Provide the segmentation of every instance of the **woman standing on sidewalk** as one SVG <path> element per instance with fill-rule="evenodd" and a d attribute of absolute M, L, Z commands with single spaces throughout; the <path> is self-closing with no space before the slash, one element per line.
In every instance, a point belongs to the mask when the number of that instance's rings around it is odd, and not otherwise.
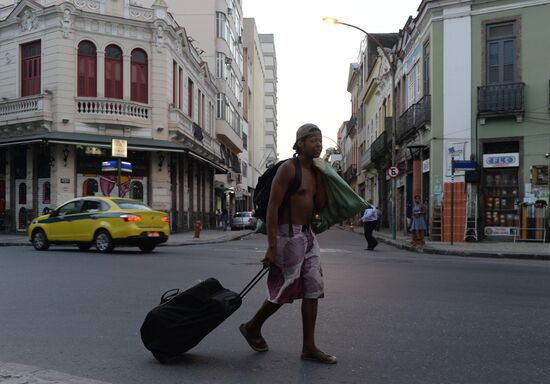
<path fill-rule="evenodd" d="M 416 246 L 425 246 L 424 236 L 424 232 L 427 228 L 426 222 L 425 220 L 426 206 L 421 203 L 420 196 L 416 195 L 414 198 L 414 202 L 412 210 L 412 219 L 411 223 L 410 230 L 412 234 L 412 238 L 411 245 Z"/>

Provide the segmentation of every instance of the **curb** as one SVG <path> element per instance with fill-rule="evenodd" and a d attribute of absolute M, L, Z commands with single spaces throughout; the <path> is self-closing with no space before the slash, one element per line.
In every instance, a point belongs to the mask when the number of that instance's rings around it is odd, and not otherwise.
<path fill-rule="evenodd" d="M 241 239 L 256 232 L 243 233 L 244 234 L 233 237 L 224 237 L 215 239 L 205 240 L 200 239 L 175 243 L 164 243 L 157 245 L 160 247 L 174 247 L 194 245 L 222 243 Z M 15 246 L 32 246 L 31 241 L 23 242 L 0 242 L 0 247 Z"/>
<path fill-rule="evenodd" d="M 417 248 L 402 242 L 378 235 L 376 238 L 380 241 L 393 247 L 417 253 L 464 257 L 479 258 L 506 259 L 537 260 L 550 260 L 550 255 L 526 253 L 492 253 L 477 251 L 465 251 L 450 249 L 438 249 L 429 247 Z M 338 227 L 342 230 L 346 230 L 346 228 Z M 355 232 L 361 235 L 363 233 Z"/>

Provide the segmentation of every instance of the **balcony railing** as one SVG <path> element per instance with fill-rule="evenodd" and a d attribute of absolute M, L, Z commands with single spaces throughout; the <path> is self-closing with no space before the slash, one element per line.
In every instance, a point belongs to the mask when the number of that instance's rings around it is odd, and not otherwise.
<path fill-rule="evenodd" d="M 0 120 L 8 124 L 15 122 L 23 122 L 35 120 L 51 120 L 51 96 L 47 95 L 34 95 L 26 97 L 3 101 L 0 101 Z"/>
<path fill-rule="evenodd" d="M 371 157 L 372 161 L 375 161 L 383 157 L 388 152 L 387 131 L 383 131 L 378 137 L 372 144 L 371 147 Z"/>
<path fill-rule="evenodd" d="M 99 99 L 95 98 L 91 99 L 85 99 L 79 98 L 76 102 L 77 111 L 80 115 L 97 116 L 111 116 L 141 119 L 146 120 L 150 118 L 150 107 L 148 107 L 138 103 L 126 101 L 109 99 Z"/>
<path fill-rule="evenodd" d="M 411 136 L 415 131 L 430 122 L 431 122 L 431 95 L 426 95 L 419 101 L 406 110 L 400 117 L 397 124 L 396 140 L 399 142 L 404 140 Z"/>
<path fill-rule="evenodd" d="M 478 113 L 482 116 L 517 115 L 523 115 L 524 111 L 524 95 L 525 83 L 515 83 L 494 85 L 482 86 L 478 87 Z"/>

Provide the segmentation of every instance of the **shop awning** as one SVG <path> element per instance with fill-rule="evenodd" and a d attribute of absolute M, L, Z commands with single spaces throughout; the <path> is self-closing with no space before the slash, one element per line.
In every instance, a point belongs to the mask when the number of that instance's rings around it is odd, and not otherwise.
<path fill-rule="evenodd" d="M 128 146 L 128 150 L 149 151 L 160 151 L 180 153 L 186 154 L 206 163 L 224 173 L 228 172 L 225 168 L 185 147 L 179 143 L 168 141 L 145 138 L 127 137 L 119 137 L 67 132 L 46 132 L 44 133 L 26 136 L 6 138 L 0 139 L 0 147 L 3 147 L 22 144 L 39 143 L 45 143 L 92 146 L 103 148 L 110 148 L 112 138 L 127 140 Z"/>

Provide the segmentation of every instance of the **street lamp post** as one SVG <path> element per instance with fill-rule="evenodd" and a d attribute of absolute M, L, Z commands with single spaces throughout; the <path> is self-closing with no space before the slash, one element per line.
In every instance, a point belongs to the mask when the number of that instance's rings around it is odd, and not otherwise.
<path fill-rule="evenodd" d="M 396 167 L 396 138 L 397 120 L 396 116 L 397 108 L 397 104 L 395 94 L 395 85 L 396 61 L 392 60 L 378 39 L 361 28 L 354 25 L 342 22 L 337 19 L 325 17 L 323 21 L 331 22 L 334 24 L 338 24 L 350 27 L 358 30 L 365 34 L 367 38 L 373 41 L 381 51 L 389 66 L 391 81 L 391 89 L 390 93 L 391 101 L 392 124 L 391 135 L 391 165 Z M 397 231 L 396 198 L 396 179 L 391 177 L 390 212 L 392 239 L 395 240 Z M 392 52 L 392 57 L 395 58 L 395 52 Z"/>

